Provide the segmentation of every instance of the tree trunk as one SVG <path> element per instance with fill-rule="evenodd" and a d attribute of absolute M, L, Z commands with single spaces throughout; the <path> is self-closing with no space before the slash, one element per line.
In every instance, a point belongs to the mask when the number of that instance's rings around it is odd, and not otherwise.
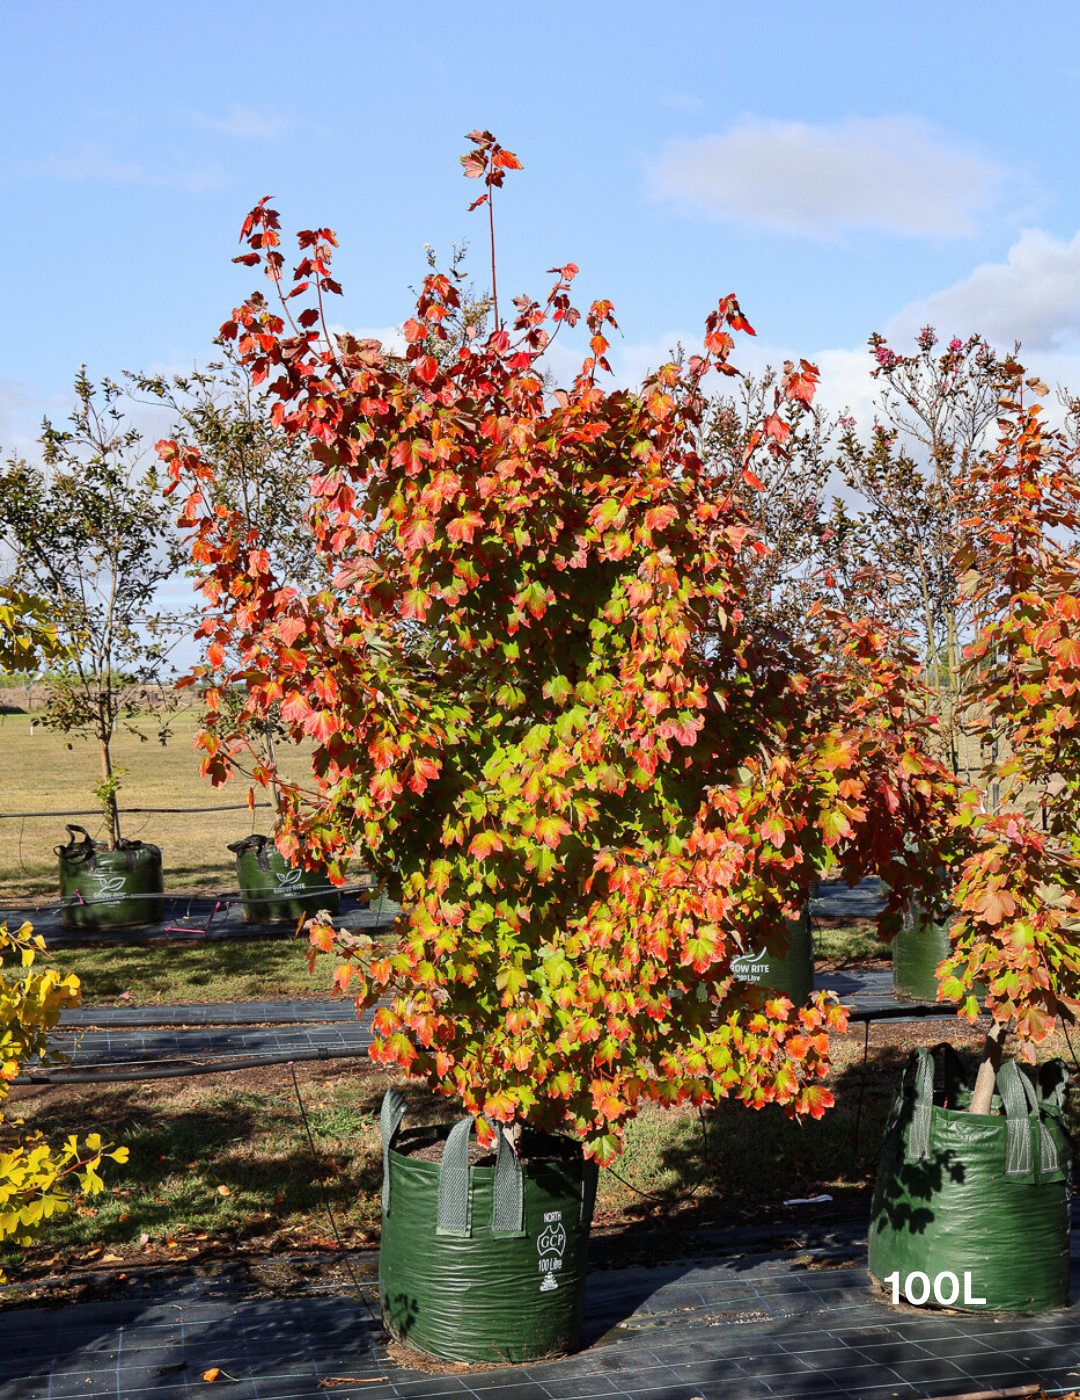
<path fill-rule="evenodd" d="M 980 1064 L 969 1112 L 973 1114 L 989 1115 L 991 1109 L 991 1104 L 998 1070 L 1003 1062 L 1005 1045 L 1009 1029 L 1009 1022 L 995 1022 L 988 1033 L 984 1045 L 983 1057 Z"/>
<path fill-rule="evenodd" d="M 276 776 L 276 749 L 273 736 L 273 727 L 268 725 L 264 732 L 265 750 L 273 776 L 270 781 L 270 787 L 275 816 L 275 822 L 281 811 L 281 800 L 282 792 Z"/>
<path fill-rule="evenodd" d="M 117 802 L 115 792 L 110 785 L 112 774 L 110 746 L 106 739 L 99 736 L 99 743 L 103 780 L 103 788 L 107 794 L 104 802 L 105 816 L 108 829 L 108 844 L 110 850 L 117 850 L 120 839 L 120 828 Z"/>

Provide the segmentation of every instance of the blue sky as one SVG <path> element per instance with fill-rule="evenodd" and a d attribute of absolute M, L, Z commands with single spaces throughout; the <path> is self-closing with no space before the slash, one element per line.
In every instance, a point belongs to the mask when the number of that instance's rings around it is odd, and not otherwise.
<path fill-rule="evenodd" d="M 0 165 L 4 335 L 0 339 L 0 449 L 26 448 L 43 411 L 64 414 L 76 366 L 118 378 L 122 369 L 183 368 L 208 357 L 215 330 L 258 281 L 231 261 L 243 215 L 260 196 L 271 194 L 287 229 L 329 224 L 339 235 L 338 275 L 346 290 L 335 317 L 352 329 L 391 329 L 409 314 L 409 285 L 420 282 L 427 242 L 441 252 L 467 237 L 478 285 L 485 283 L 485 229 L 457 163 L 468 129 L 488 126 L 524 163 L 497 197 L 500 292 L 544 292 L 551 265 L 578 262 L 578 303 L 610 296 L 623 334 L 613 356 L 620 376 L 659 362 L 677 338 L 692 345 L 717 298 L 734 290 L 760 339 L 735 359 L 750 368 L 794 352 L 820 361 L 826 398 L 866 413 L 863 345 L 872 330 L 907 332 L 931 318 L 944 333 L 982 331 L 1004 345 L 1021 338 L 1031 367 L 1080 387 L 1080 9 L 1068 3 L 816 4 L 643 3 L 447 4 L 292 3 L 4 0 L 0 8 Z"/>

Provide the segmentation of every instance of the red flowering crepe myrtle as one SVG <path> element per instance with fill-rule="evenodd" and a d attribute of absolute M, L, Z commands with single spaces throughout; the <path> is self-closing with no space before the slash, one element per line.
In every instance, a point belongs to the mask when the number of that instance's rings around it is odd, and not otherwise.
<path fill-rule="evenodd" d="M 309 786 L 286 785 L 278 844 L 285 856 L 325 862 L 338 879 L 346 856 L 370 866 L 405 907 L 392 947 L 318 925 L 311 944 L 342 957 L 335 984 L 375 1010 L 373 1053 L 485 1119 L 570 1129 L 605 1163 L 642 1100 L 703 1103 L 724 1095 L 818 1117 L 828 1105 L 829 1032 L 844 1029 L 847 1015 L 828 993 L 799 1010 L 732 980 L 731 959 L 747 949 L 781 945 L 815 871 L 833 857 L 854 880 L 869 867 L 897 877 L 887 927 L 897 927 L 904 882 L 923 877 L 892 864 L 906 828 L 925 838 L 929 873 L 958 800 L 952 778 L 927 755 L 911 664 L 872 624 L 825 617 L 828 661 L 752 635 L 740 613 L 743 551 L 759 548 L 743 514 L 710 480 L 696 451 L 706 373 L 728 373 L 734 332 L 751 332 L 733 296 L 707 317 L 703 353 L 661 368 L 635 392 L 601 387 L 613 307 L 596 301 L 588 312 L 589 354 L 570 386 L 547 393 L 540 359 L 560 325 L 580 320 L 569 299 L 575 266 L 560 267 L 544 305 L 519 298 L 515 321 L 436 357 L 459 298 L 447 276 L 427 277 L 400 358 L 376 342 L 329 335 L 323 309 L 334 237 L 327 229 L 300 234 L 301 260 L 286 289 L 276 215 L 263 200 L 245 222 L 246 263 L 264 265 L 283 305 L 253 295 L 222 330 L 272 396 L 274 420 L 310 440 L 316 462 L 306 514 L 326 570 L 323 588 L 307 594 L 272 573 L 267 555 L 215 495 L 212 467 L 189 445 L 158 445 L 184 500 L 207 607 L 209 717 L 201 737 L 204 771 L 221 784 L 245 754 L 244 730 L 219 703 L 223 687 L 247 689 L 243 720 L 278 707 L 295 740 L 314 743 Z M 748 481 L 756 452 L 782 452 L 783 421 L 773 413 L 747 449 Z M 818 376 L 806 362 L 786 375 L 780 394 L 809 401 Z"/>

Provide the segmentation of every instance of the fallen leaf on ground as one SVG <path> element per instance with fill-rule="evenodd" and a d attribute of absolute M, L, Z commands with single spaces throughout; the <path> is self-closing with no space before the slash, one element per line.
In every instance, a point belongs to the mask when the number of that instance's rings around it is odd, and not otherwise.
<path fill-rule="evenodd" d="M 360 1384 L 384 1382 L 388 1379 L 384 1376 L 368 1377 L 327 1377 L 318 1382 L 317 1389 L 328 1389 L 347 1384 Z"/>

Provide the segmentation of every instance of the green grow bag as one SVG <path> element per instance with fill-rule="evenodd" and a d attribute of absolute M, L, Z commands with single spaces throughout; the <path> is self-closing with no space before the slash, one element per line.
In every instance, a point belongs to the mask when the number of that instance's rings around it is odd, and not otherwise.
<path fill-rule="evenodd" d="M 911 900 L 904 908 L 901 930 L 892 941 L 893 989 L 897 999 L 928 1004 L 936 1003 L 938 989 L 937 966 L 949 955 L 952 915 L 938 918 Z"/>
<path fill-rule="evenodd" d="M 578 1347 L 583 1312 L 587 1242 L 595 1198 L 597 1168 L 575 1143 L 559 1138 L 549 1140 L 562 1155 L 521 1164 L 499 1127 L 495 1167 L 468 1166 L 471 1117 L 451 1128 L 414 1129 L 399 1141 L 446 1138 L 441 1163 L 414 1159 L 395 1149 L 406 1104 L 392 1089 L 381 1107 L 384 1160 L 379 1282 L 383 1324 L 392 1336 L 421 1353 L 451 1362 L 520 1364 L 566 1353 Z"/>
<path fill-rule="evenodd" d="M 334 916 L 340 908 L 340 893 L 323 871 L 290 866 L 269 837 L 256 834 L 227 847 L 235 856 L 244 920 L 248 923 L 295 923 L 301 918 L 312 916 L 323 910 Z"/>
<path fill-rule="evenodd" d="M 1009 1059 L 999 1070 L 992 1114 L 975 1116 L 964 1111 L 971 1099 L 957 1055 L 945 1044 L 932 1053 L 923 1046 L 911 1056 L 889 1122 L 871 1208 L 869 1272 L 894 1298 L 967 1310 L 1035 1312 L 1067 1305 L 1069 1292 L 1071 1148 L 1063 1127 L 1068 1077 L 1060 1059 L 1043 1064 L 1031 1077 Z"/>
<path fill-rule="evenodd" d="M 121 841 L 118 850 L 110 851 L 106 843 L 95 842 L 84 828 L 66 824 L 69 839 L 66 845 L 54 849 L 59 861 L 59 880 L 63 928 L 91 931 L 106 931 L 158 922 L 162 919 L 163 878 L 161 851 L 156 845 L 135 841 Z"/>
<path fill-rule="evenodd" d="M 785 956 L 770 953 L 764 949 L 756 954 L 743 954 L 731 961 L 732 976 L 749 985 L 756 985 L 790 998 L 797 1007 L 803 1005 L 814 988 L 814 958 L 809 908 L 807 905 L 799 918 L 786 921 L 791 943 Z"/>
<path fill-rule="evenodd" d="M 938 996 L 937 966 L 950 954 L 953 914 L 938 918 L 912 901 L 904 908 L 902 928 L 892 942 L 893 988 L 897 1000 L 929 1004 L 936 1003 Z M 986 994 L 985 984 L 977 983 L 973 988 L 981 1003 Z"/>

